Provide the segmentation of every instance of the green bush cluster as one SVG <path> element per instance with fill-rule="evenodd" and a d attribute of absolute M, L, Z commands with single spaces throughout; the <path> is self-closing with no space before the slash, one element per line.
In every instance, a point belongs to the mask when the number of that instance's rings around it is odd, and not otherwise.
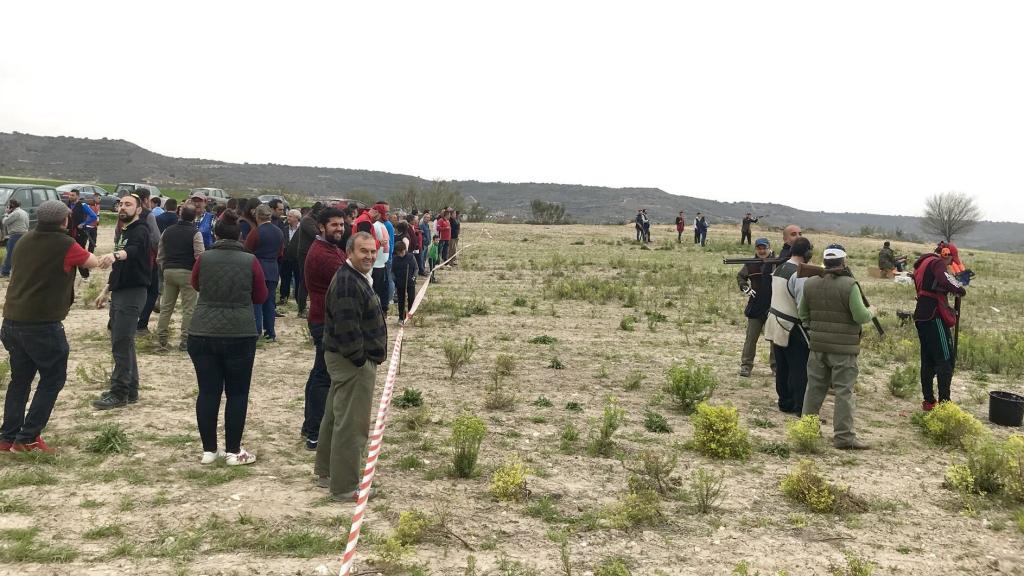
<path fill-rule="evenodd" d="M 795 451 L 805 453 L 816 453 L 821 451 L 824 445 L 821 433 L 821 424 L 819 416 L 807 414 L 795 421 L 791 421 L 786 424 L 787 434 L 794 447 Z"/>
<path fill-rule="evenodd" d="M 862 511 L 867 509 L 866 503 L 861 499 L 853 496 L 847 489 L 830 483 L 825 477 L 821 475 L 813 461 L 804 459 L 800 461 L 797 465 L 780 483 L 781 490 L 786 497 L 805 505 L 814 512 L 825 513 L 840 513 Z"/>
<path fill-rule="evenodd" d="M 588 452 L 591 456 L 610 456 L 615 445 L 612 437 L 624 421 L 625 411 L 619 407 L 616 398 L 609 397 L 606 401 L 601 420 L 591 434 Z"/>
<path fill-rule="evenodd" d="M 737 408 L 729 406 L 712 406 L 702 402 L 697 407 L 696 413 L 692 419 L 694 430 L 694 444 L 697 451 L 705 455 L 717 458 L 738 459 L 745 459 L 750 456 L 752 449 L 747 430 L 739 425 Z"/>
<path fill-rule="evenodd" d="M 660 499 L 656 492 L 652 491 L 631 492 L 623 499 L 607 506 L 600 511 L 598 524 L 604 527 L 623 530 L 655 524 L 660 515 Z"/>
<path fill-rule="evenodd" d="M 968 446 L 987 431 L 983 424 L 972 415 L 960 408 L 956 403 L 946 401 L 939 404 L 921 418 L 921 425 L 926 436 L 937 443 L 962 447 Z"/>
<path fill-rule="evenodd" d="M 415 509 L 401 512 L 395 532 L 395 537 L 404 545 L 412 545 L 420 543 L 434 523 L 428 517 L 424 512 Z"/>
<path fill-rule="evenodd" d="M 500 466 L 492 473 L 490 486 L 489 490 L 492 496 L 502 501 L 519 501 L 526 498 L 529 493 L 526 484 L 526 469 L 518 456 L 514 456 Z"/>
<path fill-rule="evenodd" d="M 644 422 L 644 426 L 647 431 L 655 433 L 669 433 L 673 431 L 667 420 L 663 415 L 648 409 L 645 413 Z"/>
<path fill-rule="evenodd" d="M 893 396 L 900 398 L 908 398 L 913 396 L 919 390 L 920 380 L 920 371 L 918 366 L 914 365 L 908 365 L 901 368 L 897 368 L 890 376 L 888 383 L 888 389 Z"/>
<path fill-rule="evenodd" d="M 1024 332 L 1015 332 L 998 331 L 970 333 L 964 332 L 960 334 L 957 350 L 957 368 L 961 369 L 1015 376 L 1024 375 Z"/>
<path fill-rule="evenodd" d="M 472 476 L 476 467 L 480 447 L 486 434 L 486 427 L 483 421 L 479 418 L 470 414 L 462 414 L 453 421 L 450 443 L 452 452 L 452 460 L 451 469 L 454 476 L 464 478 Z"/>
<path fill-rule="evenodd" d="M 413 388 L 404 388 L 402 394 L 396 397 L 393 402 L 396 407 L 401 408 L 421 407 L 423 403 L 422 397 L 422 393 L 419 389 Z"/>
<path fill-rule="evenodd" d="M 459 369 L 470 361 L 476 349 L 476 345 L 472 335 L 460 343 L 450 340 L 444 340 L 442 344 L 442 350 L 446 359 L 450 372 L 450 379 L 453 379 L 455 374 Z"/>
<path fill-rule="evenodd" d="M 945 483 L 947 487 L 958 492 L 969 507 L 968 495 L 1004 495 L 1019 502 L 1024 502 L 1024 435 L 1012 435 L 1006 440 L 1001 442 L 986 436 L 966 448 L 966 462 L 952 465 L 946 470 Z"/>
<path fill-rule="evenodd" d="M 699 404 L 709 400 L 717 386 L 717 382 L 709 366 L 704 365 L 698 366 L 693 360 L 687 360 L 686 365 L 674 364 L 666 371 L 666 384 L 664 390 L 679 409 L 686 413 L 691 413 Z"/>

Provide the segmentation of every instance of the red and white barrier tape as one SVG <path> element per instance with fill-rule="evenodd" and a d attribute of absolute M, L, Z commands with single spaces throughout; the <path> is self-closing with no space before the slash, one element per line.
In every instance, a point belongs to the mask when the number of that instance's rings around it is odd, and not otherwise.
<path fill-rule="evenodd" d="M 424 298 L 430 284 L 429 277 L 417 294 L 407 314 L 406 324 L 400 327 L 394 341 L 391 358 L 385 383 L 381 397 L 375 423 L 370 433 L 368 454 L 362 478 L 358 488 L 358 495 L 346 547 L 342 559 L 340 576 L 350 576 L 354 562 L 356 550 L 375 473 L 376 465 L 382 446 L 383 437 L 390 409 L 400 358 L 405 327 Z M 448 259 L 434 268 L 431 273 L 448 265 L 467 246 L 461 248 Z"/>

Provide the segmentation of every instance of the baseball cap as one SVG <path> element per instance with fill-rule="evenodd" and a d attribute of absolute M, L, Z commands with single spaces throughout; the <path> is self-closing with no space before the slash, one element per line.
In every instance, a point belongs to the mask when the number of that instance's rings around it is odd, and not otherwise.
<path fill-rule="evenodd" d="M 206 197 L 205 193 L 199 192 L 193 192 L 189 197 L 189 199 L 194 199 L 198 198 L 199 199 L 206 200 Z"/>
<path fill-rule="evenodd" d="M 770 243 L 768 239 L 763 237 L 757 239 L 754 244 L 755 247 L 762 246 L 769 247 Z"/>
<path fill-rule="evenodd" d="M 847 255 L 843 246 L 837 243 L 834 243 L 827 246 L 824 251 L 823 256 L 824 259 L 838 259 L 845 258 Z"/>

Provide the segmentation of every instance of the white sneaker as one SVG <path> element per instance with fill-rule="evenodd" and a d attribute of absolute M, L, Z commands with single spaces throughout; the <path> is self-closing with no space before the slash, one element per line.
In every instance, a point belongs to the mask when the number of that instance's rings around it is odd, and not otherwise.
<path fill-rule="evenodd" d="M 256 455 L 249 453 L 243 448 L 237 453 L 227 453 L 225 457 L 226 464 L 229 466 L 234 466 L 251 464 L 256 461 Z"/>
<path fill-rule="evenodd" d="M 214 463 L 217 459 L 225 456 L 225 453 L 221 451 L 213 452 L 208 452 L 204 451 L 201 460 L 201 465 L 208 465 Z"/>

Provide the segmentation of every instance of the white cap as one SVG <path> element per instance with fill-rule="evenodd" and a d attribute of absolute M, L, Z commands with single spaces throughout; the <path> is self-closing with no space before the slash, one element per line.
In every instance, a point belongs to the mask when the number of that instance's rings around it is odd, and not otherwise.
<path fill-rule="evenodd" d="M 846 258 L 847 255 L 843 246 L 838 244 L 831 244 L 827 247 L 826 247 L 823 253 L 823 259 L 841 259 Z"/>

